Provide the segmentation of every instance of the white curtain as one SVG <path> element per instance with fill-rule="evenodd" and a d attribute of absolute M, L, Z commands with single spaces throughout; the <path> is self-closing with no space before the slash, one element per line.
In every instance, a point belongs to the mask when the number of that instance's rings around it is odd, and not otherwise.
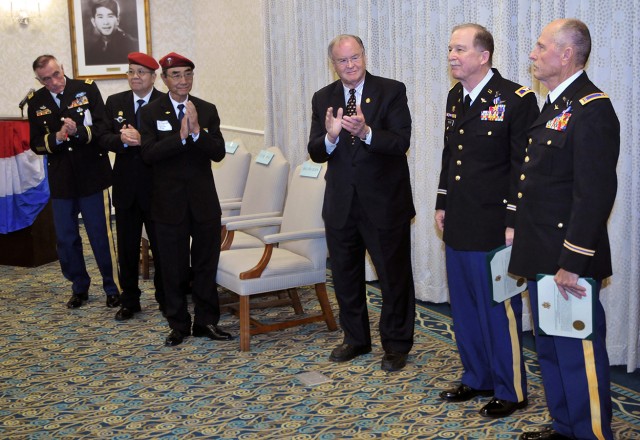
<path fill-rule="evenodd" d="M 608 347 L 612 365 L 626 364 L 630 372 L 640 365 L 640 171 L 640 81 L 634 81 L 633 75 L 640 70 L 640 3 L 619 0 L 600 2 L 548 0 L 385 0 L 263 0 L 265 26 L 266 116 L 265 144 L 280 146 L 293 165 L 307 159 L 306 147 L 311 115 L 310 103 L 313 93 L 335 79 L 327 55 L 327 44 L 336 34 L 347 33 L 359 35 L 365 44 L 369 72 L 403 81 L 407 87 L 413 122 L 412 146 L 409 152 L 414 197 L 417 213 L 412 231 L 413 247 L 413 265 L 417 297 L 424 301 L 443 302 L 448 300 L 442 243 L 433 222 L 433 212 L 440 165 L 446 95 L 452 83 L 447 70 L 447 47 L 451 28 L 458 23 L 475 22 L 486 26 L 495 37 L 494 65 L 504 77 L 534 88 L 541 102 L 547 91 L 531 76 L 528 55 L 543 27 L 555 18 L 576 17 L 587 23 L 592 34 L 593 48 L 587 71 L 593 82 L 610 95 L 621 123 L 621 153 L 618 168 L 619 186 L 617 199 L 609 224 L 612 243 L 615 273 L 601 293 L 608 318 Z"/>

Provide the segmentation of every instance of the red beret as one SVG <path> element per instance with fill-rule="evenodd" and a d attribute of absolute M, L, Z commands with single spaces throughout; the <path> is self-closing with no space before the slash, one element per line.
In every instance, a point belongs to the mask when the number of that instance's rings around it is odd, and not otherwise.
<path fill-rule="evenodd" d="M 196 68 L 193 62 L 185 57 L 174 52 L 171 52 L 159 60 L 159 62 L 163 70 L 176 67 L 187 67 Z"/>
<path fill-rule="evenodd" d="M 148 68 L 154 71 L 159 68 L 159 65 L 154 58 L 146 54 L 139 52 L 133 52 L 128 54 L 128 59 L 129 63 L 133 64 L 137 64 Z"/>

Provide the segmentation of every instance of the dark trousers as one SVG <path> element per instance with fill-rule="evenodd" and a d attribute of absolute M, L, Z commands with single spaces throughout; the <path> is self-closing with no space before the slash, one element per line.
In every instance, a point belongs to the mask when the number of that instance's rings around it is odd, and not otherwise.
<path fill-rule="evenodd" d="M 94 256 L 103 280 L 103 288 L 107 295 L 118 295 L 120 291 L 118 280 L 116 254 L 111 226 L 110 199 L 108 189 L 89 195 L 90 196 L 67 199 L 52 198 L 52 203 L 54 222 L 57 238 L 57 250 L 62 272 L 66 279 L 72 282 L 72 293 L 77 294 L 83 294 L 88 292 L 91 281 L 86 269 L 83 252 L 83 246 L 79 230 L 79 222 L 78 215 L 81 214 Z"/>
<path fill-rule="evenodd" d="M 165 299 L 165 313 L 170 327 L 188 335 L 191 329 L 192 320 L 188 310 L 186 295 L 189 290 L 191 265 L 193 276 L 191 290 L 194 307 L 193 323 L 197 325 L 217 324 L 220 316 L 216 277 L 220 251 L 221 239 L 220 229 L 221 225 L 219 218 L 206 222 L 197 222 L 190 213 L 186 213 L 184 220 L 178 224 L 156 223 L 157 246 L 160 257 Z"/>
<path fill-rule="evenodd" d="M 155 224 L 151 221 L 149 211 L 145 211 L 135 201 L 130 207 L 116 207 L 116 222 L 118 259 L 120 274 L 120 285 L 122 289 L 121 301 L 122 307 L 133 308 L 139 307 L 141 292 L 139 288 L 140 246 L 143 224 L 147 232 L 154 261 L 154 274 L 155 300 L 163 307 L 164 298 L 162 283 L 162 273 L 159 254 L 157 250 Z"/>
<path fill-rule="evenodd" d="M 494 390 L 494 397 L 514 402 L 519 402 L 527 398 L 526 373 L 522 356 L 522 299 L 520 294 L 499 303 L 493 303 L 490 277 L 487 267 L 487 252 L 477 251 L 457 251 L 446 245 L 446 263 L 452 315 L 456 341 L 463 368 L 462 383 L 475 389 L 486 390 Z"/>
<path fill-rule="evenodd" d="M 378 229 L 367 217 L 361 207 L 358 198 L 354 196 L 354 200 L 345 226 L 341 228 L 325 226 L 336 297 L 340 308 L 340 323 L 344 333 L 344 342 L 358 346 L 371 345 L 370 326 L 366 298 L 365 269 L 365 250 L 369 252 L 377 273 L 382 294 L 382 307 L 379 325 L 382 346 L 385 351 L 407 353 L 411 350 L 413 343 L 415 316 L 415 294 L 411 262 L 410 221 L 392 230 Z"/>
<path fill-rule="evenodd" d="M 599 300 L 600 281 L 593 290 L 595 298 L 594 313 L 593 340 L 588 340 L 566 337 L 539 335 L 537 330 L 539 321 L 537 282 L 530 280 L 528 284 L 536 335 L 536 349 L 540 366 L 547 404 L 553 423 L 553 428 L 562 435 L 572 438 L 585 439 L 613 439 L 611 424 L 612 420 L 612 404 L 610 391 L 609 362 L 606 347 L 606 321 L 604 309 Z M 579 300 L 569 294 L 570 300 Z"/>

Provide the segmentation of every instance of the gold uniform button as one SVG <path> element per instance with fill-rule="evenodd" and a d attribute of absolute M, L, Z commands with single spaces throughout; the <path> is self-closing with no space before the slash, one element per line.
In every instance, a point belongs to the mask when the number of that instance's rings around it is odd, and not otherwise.
<path fill-rule="evenodd" d="M 492 135 L 492 131 L 488 131 L 487 135 L 490 136 Z"/>
<path fill-rule="evenodd" d="M 562 228 L 563 227 L 563 223 L 558 223 L 558 228 Z"/>
<path fill-rule="evenodd" d="M 69 146 L 68 151 L 73 151 L 73 149 L 74 148 L 70 147 Z"/>
<path fill-rule="evenodd" d="M 520 200 L 523 196 L 523 195 L 520 191 L 517 195 L 517 196 Z"/>
<path fill-rule="evenodd" d="M 461 178 L 458 174 L 455 178 L 456 181 L 460 181 L 461 179 Z"/>
<path fill-rule="evenodd" d="M 503 199 L 503 204 L 507 204 L 509 202 L 505 199 Z"/>
<path fill-rule="evenodd" d="M 460 129 L 459 132 L 459 134 L 464 134 L 464 129 Z"/>
<path fill-rule="evenodd" d="M 458 145 L 458 148 L 460 151 L 463 150 L 463 146 L 462 145 Z"/>
<path fill-rule="evenodd" d="M 459 167 L 460 166 L 462 162 L 460 161 L 462 160 L 457 160 L 456 163 Z"/>
<path fill-rule="evenodd" d="M 550 140 L 548 140 L 547 143 L 547 145 L 551 145 L 552 141 Z"/>
<path fill-rule="evenodd" d="M 530 143 L 528 144 L 532 144 L 533 141 L 532 138 L 529 138 L 528 142 Z"/>
<path fill-rule="evenodd" d="M 529 156 L 526 156 L 524 160 L 527 164 L 530 160 Z"/>
<path fill-rule="evenodd" d="M 525 178 L 525 174 L 521 174 L 520 179 L 520 180 L 524 181 L 522 180 L 525 180 L 526 176 Z"/>

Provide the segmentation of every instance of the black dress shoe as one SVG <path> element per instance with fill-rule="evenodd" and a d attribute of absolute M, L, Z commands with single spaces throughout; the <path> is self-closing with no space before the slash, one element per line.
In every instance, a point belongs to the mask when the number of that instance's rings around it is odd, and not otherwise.
<path fill-rule="evenodd" d="M 88 300 L 88 295 L 87 293 L 83 293 L 81 294 L 72 294 L 71 298 L 69 300 L 66 304 L 67 308 L 72 309 L 81 307 L 83 304 L 83 302 Z"/>
<path fill-rule="evenodd" d="M 494 397 L 491 401 L 482 408 L 479 412 L 482 416 L 486 417 L 497 418 L 506 417 L 510 415 L 517 410 L 525 408 L 528 404 L 527 398 L 520 402 L 513 402 L 501 399 L 496 398 Z"/>
<path fill-rule="evenodd" d="M 141 309 L 140 305 L 136 305 L 138 306 L 131 307 L 127 307 L 123 306 L 119 309 L 115 315 L 115 320 L 119 321 L 123 321 L 131 319 L 135 314 L 141 311 Z"/>
<path fill-rule="evenodd" d="M 213 324 L 204 325 L 204 326 L 194 324 L 193 326 L 192 333 L 194 337 L 207 337 L 213 340 L 227 341 L 233 339 L 232 335 L 222 330 Z"/>
<path fill-rule="evenodd" d="M 109 308 L 114 308 L 119 306 L 120 304 L 120 299 L 119 295 L 107 295 L 106 302 L 106 306 Z"/>
<path fill-rule="evenodd" d="M 477 390 L 461 383 L 457 388 L 452 389 L 443 391 L 440 393 L 440 397 L 444 400 L 452 402 L 460 402 L 469 400 L 477 396 L 489 397 L 493 395 L 493 390 Z"/>
<path fill-rule="evenodd" d="M 330 355 L 329 360 L 333 362 L 344 362 L 349 361 L 353 359 L 358 356 L 371 352 L 371 346 L 356 346 L 344 343 L 333 349 Z"/>
<path fill-rule="evenodd" d="M 396 371 L 400 370 L 405 367 L 407 360 L 408 355 L 406 353 L 390 352 L 385 352 L 381 364 L 381 369 L 387 371 Z"/>
<path fill-rule="evenodd" d="M 170 333 L 165 340 L 165 346 L 176 346 L 182 343 L 184 339 L 185 336 L 189 336 L 187 333 L 186 335 L 178 330 L 174 329 L 172 329 Z"/>
<path fill-rule="evenodd" d="M 528 432 L 521 434 L 520 439 L 523 440 L 571 440 L 571 438 L 563 435 L 557 432 L 551 428 L 546 428 L 540 431 Z"/>

